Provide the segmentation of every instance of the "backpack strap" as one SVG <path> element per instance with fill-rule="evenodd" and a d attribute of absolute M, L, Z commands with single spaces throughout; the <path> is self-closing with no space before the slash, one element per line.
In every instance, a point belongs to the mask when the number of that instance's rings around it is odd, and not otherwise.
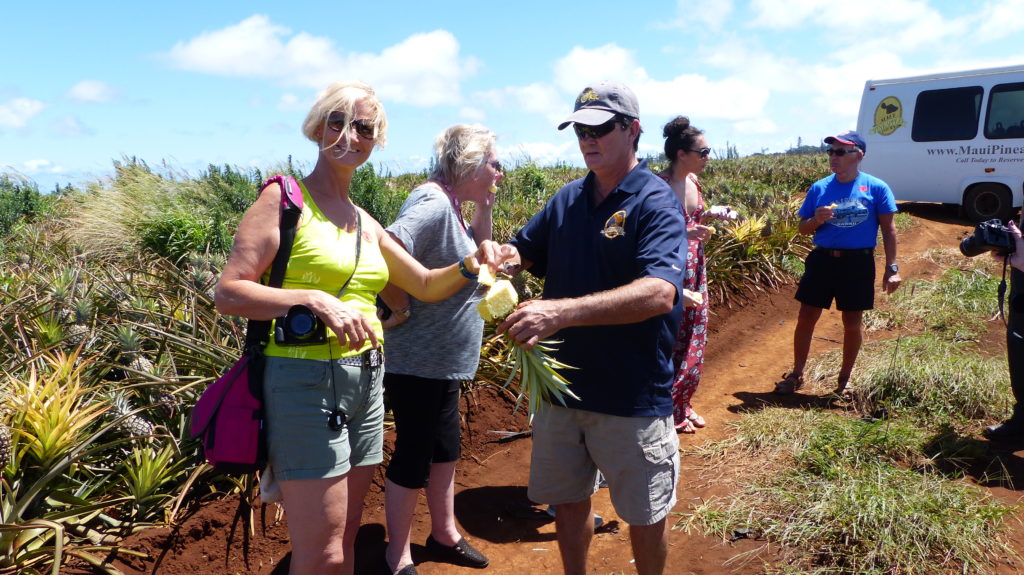
<path fill-rule="evenodd" d="M 273 287 L 281 287 L 287 267 L 299 221 L 304 203 L 301 189 L 293 177 L 279 174 L 268 179 L 260 189 L 260 193 L 268 186 L 273 183 L 277 183 L 281 187 L 280 240 L 279 247 L 272 264 L 268 286 Z M 245 344 L 246 350 L 256 346 L 261 349 L 267 345 L 272 322 L 268 320 L 248 320 Z"/>

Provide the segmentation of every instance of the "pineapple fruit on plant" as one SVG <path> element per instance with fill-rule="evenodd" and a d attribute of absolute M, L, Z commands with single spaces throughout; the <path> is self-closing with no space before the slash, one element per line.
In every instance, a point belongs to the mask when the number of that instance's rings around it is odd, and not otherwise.
<path fill-rule="evenodd" d="M 149 374 L 154 372 L 154 366 L 152 362 L 144 356 L 142 348 L 142 342 L 141 338 L 135 330 L 130 326 L 118 326 L 115 330 L 115 338 L 119 347 L 119 362 L 133 371 L 144 374 Z"/>
<path fill-rule="evenodd" d="M 138 414 L 138 410 L 132 405 L 128 397 L 123 393 L 117 393 L 113 398 L 114 415 L 118 418 L 123 418 L 118 425 L 118 429 L 124 433 L 132 437 L 143 437 L 153 435 L 156 429 L 154 424 L 144 417 Z"/>
<path fill-rule="evenodd" d="M 91 301 L 87 298 L 80 298 L 74 302 L 72 306 L 70 316 L 74 322 L 65 328 L 65 343 L 70 347 L 75 348 L 83 345 L 91 338 L 92 332 L 92 321 L 95 315 L 95 308 Z"/>

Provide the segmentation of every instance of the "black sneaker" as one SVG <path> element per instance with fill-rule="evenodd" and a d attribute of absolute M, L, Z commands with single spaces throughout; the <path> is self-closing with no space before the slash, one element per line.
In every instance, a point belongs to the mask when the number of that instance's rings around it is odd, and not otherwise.
<path fill-rule="evenodd" d="M 489 559 L 478 550 L 473 547 L 462 537 L 454 546 L 448 546 L 438 543 L 431 534 L 426 541 L 425 546 L 427 550 L 439 559 L 452 564 L 476 568 L 483 568 L 487 567 L 489 563 Z"/>
<path fill-rule="evenodd" d="M 1016 443 L 1024 443 L 1024 422 L 1017 420 L 1011 419 L 1002 423 L 989 426 L 983 431 L 983 435 L 988 439 L 995 442 Z"/>

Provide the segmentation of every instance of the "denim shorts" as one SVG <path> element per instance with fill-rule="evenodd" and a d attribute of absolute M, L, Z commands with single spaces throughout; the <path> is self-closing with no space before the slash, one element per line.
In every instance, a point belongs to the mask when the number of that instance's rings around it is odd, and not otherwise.
<path fill-rule="evenodd" d="M 598 490 L 598 470 L 608 483 L 612 503 L 618 516 L 629 525 L 651 525 L 665 518 L 676 502 L 675 488 L 680 474 L 679 443 L 671 415 L 663 417 L 623 417 L 545 404 L 533 419 L 533 444 L 528 492 L 529 498 L 537 503 L 562 504 L 584 501 Z"/>
<path fill-rule="evenodd" d="M 278 480 L 316 479 L 342 476 L 353 467 L 379 464 L 383 459 L 383 432 L 382 367 L 365 368 L 342 365 L 337 361 L 268 357 L 264 379 L 265 403 L 270 464 Z M 337 409 L 344 413 L 344 425 L 333 431 L 328 425 L 329 414 Z"/>

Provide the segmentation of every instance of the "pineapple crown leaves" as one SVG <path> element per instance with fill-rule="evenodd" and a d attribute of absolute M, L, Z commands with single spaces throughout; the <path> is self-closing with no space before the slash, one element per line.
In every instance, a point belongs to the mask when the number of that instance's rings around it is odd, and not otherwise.
<path fill-rule="evenodd" d="M 62 362 L 40 371 L 34 364 L 24 376 L 10 375 L 6 386 L 11 390 L 10 401 L 12 411 L 16 414 L 12 420 L 12 427 L 21 446 L 17 452 L 20 459 L 28 458 L 28 464 L 45 469 L 52 468 L 86 443 L 87 437 L 96 426 L 95 422 L 110 407 L 104 403 L 94 401 L 94 390 L 82 384 L 82 366 L 75 367 L 72 358 L 70 367 Z M 72 354 L 66 358 L 76 357 Z"/>
<path fill-rule="evenodd" d="M 131 354 L 141 351 L 142 343 L 142 339 L 138 332 L 130 325 L 118 325 L 114 331 L 114 337 L 122 353 Z"/>

